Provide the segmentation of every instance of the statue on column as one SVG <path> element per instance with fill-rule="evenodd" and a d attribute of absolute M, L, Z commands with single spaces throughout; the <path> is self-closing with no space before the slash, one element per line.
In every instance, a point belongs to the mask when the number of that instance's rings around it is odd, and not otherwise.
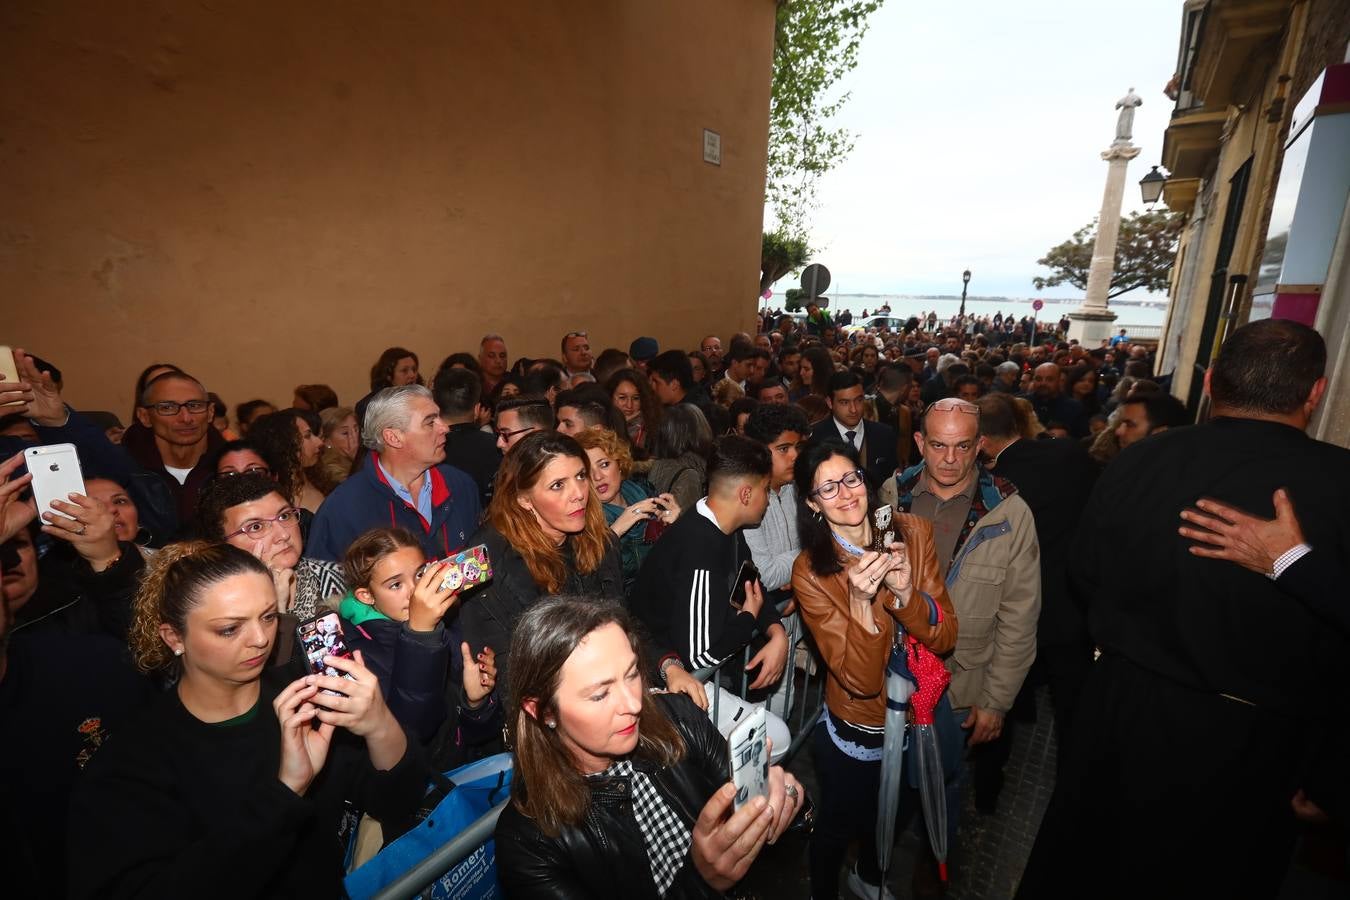
<path fill-rule="evenodd" d="M 1132 137 L 1132 131 L 1134 115 L 1134 110 L 1142 104 L 1142 99 L 1134 93 L 1134 89 L 1132 86 L 1126 96 L 1117 101 L 1114 107 L 1120 110 L 1114 143 L 1119 144 L 1129 143 Z"/>

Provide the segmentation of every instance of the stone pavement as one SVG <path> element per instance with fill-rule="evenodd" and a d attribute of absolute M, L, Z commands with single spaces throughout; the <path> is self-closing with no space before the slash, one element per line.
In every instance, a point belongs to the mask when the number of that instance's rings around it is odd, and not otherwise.
<path fill-rule="evenodd" d="M 1005 783 L 996 813 L 984 816 L 974 810 L 972 791 L 967 790 L 958 835 L 959 855 L 954 857 L 950 886 L 946 896 L 952 900 L 1008 900 L 1014 893 L 1054 786 L 1056 752 L 1048 690 L 1038 689 L 1036 723 L 1019 723 L 1014 733 L 1012 751 L 1005 769 Z M 805 840 L 789 838 L 764 851 L 745 883 L 758 897 L 791 900 L 810 898 Z M 900 835 L 891 868 L 890 889 L 898 899 L 910 900 L 910 878 L 920 841 L 911 829 Z M 809 790 L 816 790 L 809 744 L 793 760 L 789 768 Z M 840 898 L 849 898 L 854 895 L 841 883 Z M 923 827 L 917 816 L 914 827 Z"/>

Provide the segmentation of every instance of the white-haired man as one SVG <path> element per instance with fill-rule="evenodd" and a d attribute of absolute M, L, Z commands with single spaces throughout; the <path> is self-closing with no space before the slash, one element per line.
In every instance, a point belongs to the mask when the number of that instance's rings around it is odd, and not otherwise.
<path fill-rule="evenodd" d="M 418 536 L 428 559 L 444 558 L 463 548 L 468 536 L 476 529 L 481 511 L 478 489 L 472 479 L 458 468 L 443 464 L 447 430 L 430 390 L 417 384 L 383 389 L 368 404 L 362 432 L 362 443 L 371 453 L 362 466 L 327 497 L 316 516 L 306 544 L 307 555 L 339 562 L 354 539 L 369 528 L 401 526 Z"/>

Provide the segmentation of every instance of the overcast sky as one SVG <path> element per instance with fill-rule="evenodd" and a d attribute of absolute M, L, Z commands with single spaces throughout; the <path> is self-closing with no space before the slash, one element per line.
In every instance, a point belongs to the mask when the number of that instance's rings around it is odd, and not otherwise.
<path fill-rule="evenodd" d="M 925 4 L 891 0 L 875 13 L 845 88 L 853 93 L 838 122 L 855 133 L 855 147 L 847 160 L 821 181 L 811 243 L 834 276 L 830 293 L 960 294 L 960 271 L 972 269 L 972 296 L 1082 296 L 1069 285 L 1037 292 L 1030 279 L 1042 271 L 1035 260 L 1098 214 L 1107 166 L 1099 157 L 1113 139 L 1117 113 L 1113 105 L 1132 85 L 1144 101 L 1134 117 L 1134 143 L 1143 150 L 1128 168 L 1124 212 L 1142 207 L 1137 181 L 1160 161 L 1162 138 L 1173 105 L 1162 92 L 1175 67 L 1182 12 L 1181 0 L 1136 0 L 1127 4 L 1095 0 L 1029 0 Z M 785 277 L 774 293 L 793 285 Z"/>

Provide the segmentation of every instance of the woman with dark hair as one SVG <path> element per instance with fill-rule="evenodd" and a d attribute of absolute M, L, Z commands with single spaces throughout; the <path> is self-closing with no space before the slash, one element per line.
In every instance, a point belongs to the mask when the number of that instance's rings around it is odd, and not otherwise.
<path fill-rule="evenodd" d="M 506 654 L 517 617 L 542 597 L 560 593 L 585 593 L 620 602 L 623 598 L 623 581 L 617 544 L 608 530 L 599 498 L 592 492 L 588 456 L 573 438 L 550 431 L 537 431 L 522 438 L 502 460 L 484 524 L 467 545 L 487 544 L 494 579 L 464 595 L 461 618 L 465 638 L 475 649 L 486 645 L 496 653 L 501 683 L 509 681 L 509 665 Z"/>
<path fill-rule="evenodd" d="M 511 642 L 511 656 L 517 675 L 510 688 L 507 721 L 515 762 L 511 802 L 499 820 L 495 834 L 499 878 L 507 896 L 526 900 L 561 897 L 619 898 L 718 898 L 744 876 L 766 842 L 774 842 L 791 824 L 806 800 L 803 788 L 777 765 L 770 769 L 768 796 L 754 798 L 733 813 L 735 786 L 728 781 L 727 744 L 705 714 L 684 696 L 649 694 L 634 623 L 620 606 L 561 596 L 544 601 L 525 612 Z"/>
<path fill-rule="evenodd" d="M 446 357 L 440 364 L 437 370 L 437 374 L 452 368 L 462 368 L 482 377 L 482 367 L 478 360 L 473 354 L 466 352 L 456 352 Z"/>
<path fill-rule="evenodd" d="M 384 702 L 376 677 L 357 659 L 326 657 L 324 663 L 345 676 L 311 675 L 295 680 L 264 665 L 277 635 L 277 616 L 270 575 L 262 562 L 235 547 L 191 541 L 163 549 L 150 564 L 136 599 L 131 641 L 135 665 L 144 672 L 168 673 L 176 685 L 94 755 L 71 797 L 70 896 L 120 898 L 208 893 L 233 897 L 336 896 L 341 893 L 343 846 L 338 837 L 355 809 L 383 821 L 412 814 L 425 788 L 419 756 Z"/>
<path fill-rule="evenodd" d="M 316 413 L 338 406 L 338 400 L 336 392 L 327 384 L 302 384 L 295 388 L 294 393 L 293 408 L 301 410 L 307 410 Z"/>
<path fill-rule="evenodd" d="M 239 438 L 246 437 L 252 425 L 258 418 L 276 412 L 276 407 L 267 401 L 260 399 L 255 399 L 241 403 L 236 406 L 235 415 Z"/>
<path fill-rule="evenodd" d="M 615 408 L 623 415 L 630 443 L 637 448 L 649 449 L 650 436 L 659 426 L 663 413 L 662 405 L 652 390 L 645 375 L 633 369 L 621 369 L 613 374 L 606 382 L 605 387 Z"/>
<path fill-rule="evenodd" d="M 272 474 L 284 496 L 297 506 L 315 514 L 323 501 L 325 495 L 310 481 L 308 470 L 318 463 L 323 441 L 319 434 L 321 427 L 317 416 L 307 410 L 286 409 L 258 419 L 250 430 L 250 439 L 272 463 Z"/>
<path fill-rule="evenodd" d="M 862 379 L 865 394 L 874 394 L 878 367 L 881 358 L 873 338 L 867 335 L 862 345 L 854 350 L 851 356 L 852 368 Z"/>
<path fill-rule="evenodd" d="M 370 370 L 370 392 L 356 403 L 355 412 L 359 423 L 364 424 L 365 410 L 374 395 L 387 388 L 423 383 L 419 373 L 420 364 L 417 355 L 410 350 L 400 347 L 391 347 L 384 351 Z"/>
<path fill-rule="evenodd" d="M 732 434 L 745 436 L 745 425 L 750 415 L 759 404 L 757 399 L 750 397 L 741 397 L 730 404 L 728 411 L 730 424 L 724 433 L 728 435 Z"/>
<path fill-rule="evenodd" d="M 680 508 L 686 511 L 692 508 L 706 492 L 707 461 L 713 449 L 714 439 L 707 420 L 701 410 L 690 403 L 672 405 L 666 409 L 661 424 L 653 435 L 651 449 L 653 460 L 648 476 L 656 494 L 672 494 Z"/>
<path fill-rule="evenodd" d="M 806 347 L 802 352 L 796 383 L 789 397 L 795 402 L 804 396 L 811 395 L 827 398 L 831 395 L 828 388 L 829 379 L 835 371 L 835 362 L 829 351 L 819 344 Z"/>
<path fill-rule="evenodd" d="M 508 373 L 499 381 L 484 401 L 494 412 L 497 404 L 504 400 L 522 395 L 522 377 L 517 375 Z"/>
<path fill-rule="evenodd" d="M 1064 373 L 1065 394 L 1078 402 L 1082 406 L 1085 419 L 1102 412 L 1102 404 L 1098 390 L 1098 372 L 1092 366 L 1081 364 L 1067 368 Z"/>
<path fill-rule="evenodd" d="M 419 373 L 419 361 L 416 353 L 401 347 L 391 347 L 382 352 L 370 372 L 370 385 L 372 394 L 385 388 L 422 383 Z"/>
<path fill-rule="evenodd" d="M 827 670 L 825 711 L 813 735 L 812 751 L 822 799 L 809 851 L 812 897 L 836 898 L 840 871 L 848 845 L 856 838 L 860 846 L 859 861 L 846 879 L 857 896 L 878 896 L 881 877 L 876 856 L 875 828 L 886 709 L 886 667 L 899 630 L 920 644 L 914 652 L 945 653 L 955 645 L 958 624 L 936 556 L 931 523 L 907 513 L 894 513 L 891 526 L 897 539 L 884 550 L 874 550 L 871 509 L 874 505 L 855 448 L 832 440 L 809 445 L 796 461 L 794 471 L 801 552 L 793 566 L 792 587 L 803 620 L 815 640 Z"/>
<path fill-rule="evenodd" d="M 343 596 L 348 588 L 342 571 L 335 563 L 303 556 L 304 544 L 303 511 L 296 508 L 274 480 L 263 474 L 248 473 L 227 477 L 218 476 L 208 484 L 199 501 L 197 511 L 199 535 L 207 540 L 228 543 L 247 551 L 262 561 L 273 575 L 278 612 L 292 615 L 301 620 L 312 617 L 330 601 Z"/>

